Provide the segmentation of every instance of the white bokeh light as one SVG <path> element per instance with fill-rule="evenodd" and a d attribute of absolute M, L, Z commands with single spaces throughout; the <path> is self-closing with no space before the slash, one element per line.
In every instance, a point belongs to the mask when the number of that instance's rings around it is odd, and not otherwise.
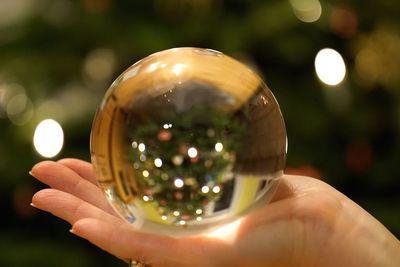
<path fill-rule="evenodd" d="M 201 189 L 201 191 L 205 194 L 207 194 L 210 190 L 210 188 L 206 185 L 204 185 Z"/>
<path fill-rule="evenodd" d="M 156 158 L 154 161 L 154 165 L 159 168 L 163 165 L 163 163 L 161 159 L 160 158 Z"/>
<path fill-rule="evenodd" d="M 45 119 L 38 124 L 35 130 L 33 141 L 34 142 L 34 146 L 37 152 L 44 157 L 51 158 L 57 155 L 61 150 L 63 145 L 64 139 L 64 135 L 63 130 L 60 124 L 56 121 L 52 119 Z"/>
<path fill-rule="evenodd" d="M 141 143 L 138 145 L 138 148 L 140 152 L 144 152 L 146 148 L 145 144 Z"/>
<path fill-rule="evenodd" d="M 180 188 L 182 188 L 184 185 L 184 181 L 182 179 L 178 178 L 177 177 L 174 181 L 174 183 L 175 187 Z"/>
<path fill-rule="evenodd" d="M 223 149 L 223 144 L 220 142 L 219 142 L 215 144 L 215 151 L 217 152 L 221 152 Z"/>
<path fill-rule="evenodd" d="M 187 153 L 190 158 L 195 158 L 198 154 L 198 152 L 196 148 L 194 147 L 190 147 L 187 152 Z"/>
<path fill-rule="evenodd" d="M 218 193 L 220 192 L 221 188 L 217 185 L 213 187 L 212 191 L 217 194 Z"/>
<path fill-rule="evenodd" d="M 315 61 L 315 67 L 316 73 L 319 79 L 325 84 L 333 86 L 337 85 L 342 82 L 345 76 L 346 72 L 346 67 L 343 59 L 341 55 L 336 51 L 330 48 L 325 48 L 320 50 L 316 56 Z"/>

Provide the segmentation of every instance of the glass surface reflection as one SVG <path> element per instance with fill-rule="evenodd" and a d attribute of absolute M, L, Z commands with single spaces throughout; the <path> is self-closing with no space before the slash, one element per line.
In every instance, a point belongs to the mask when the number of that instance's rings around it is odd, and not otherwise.
<path fill-rule="evenodd" d="M 112 84 L 98 110 L 93 125 L 91 139 L 91 152 L 99 183 L 111 203 L 122 216 L 141 230 L 174 235 L 202 233 L 220 225 L 228 223 L 269 200 L 273 192 L 274 182 L 282 173 L 285 164 L 286 146 L 286 131 L 279 107 L 273 95 L 257 74 L 239 62 L 214 50 L 194 48 L 176 48 L 154 54 L 136 63 L 127 70 Z"/>

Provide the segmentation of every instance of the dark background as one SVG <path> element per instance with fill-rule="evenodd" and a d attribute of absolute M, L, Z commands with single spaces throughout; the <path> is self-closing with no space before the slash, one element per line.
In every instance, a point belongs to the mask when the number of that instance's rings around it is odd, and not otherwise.
<path fill-rule="evenodd" d="M 322 13 L 318 20 L 318 0 L 269 1 L 231 0 L 164 0 L 150 1 L 120 0 L 0 0 L 0 207 L 2 212 L 0 234 L 0 266 L 63 266 L 67 267 L 100 266 L 126 266 L 122 262 L 69 233 L 70 225 L 50 215 L 37 211 L 29 206 L 33 193 L 44 186 L 29 176 L 28 172 L 35 163 L 44 159 L 35 150 L 32 140 L 35 128 L 40 121 L 50 117 L 61 123 L 65 136 L 63 151 L 54 158 L 73 157 L 89 160 L 89 137 L 94 113 L 106 89 L 121 72 L 139 59 L 159 50 L 183 46 L 207 47 L 221 51 L 250 65 L 262 75 L 280 103 L 287 127 L 289 146 L 286 172 L 304 174 L 323 179 L 350 197 L 377 218 L 398 237 L 400 236 L 400 186 L 398 169 L 400 157 L 400 15 L 400 4 L 394 0 L 370 1 L 321 1 Z M 341 53 L 347 68 L 345 80 L 337 86 L 328 86 L 321 83 L 315 73 L 314 60 L 318 51 L 327 46 Z M 16 101 L 13 97 L 21 94 L 26 97 Z M 308 11 L 301 6 L 315 8 Z M 309 23 L 301 20 L 307 20 L 317 20 Z"/>

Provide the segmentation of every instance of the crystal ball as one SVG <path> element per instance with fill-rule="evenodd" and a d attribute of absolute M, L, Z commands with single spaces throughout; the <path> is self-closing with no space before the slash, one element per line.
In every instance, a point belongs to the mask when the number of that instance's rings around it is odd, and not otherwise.
<path fill-rule="evenodd" d="M 91 157 L 99 185 L 118 214 L 142 231 L 178 236 L 204 233 L 237 219 L 254 209 L 267 203 L 271 198 L 277 180 L 283 173 L 287 148 L 287 137 L 283 118 L 277 101 L 262 79 L 251 69 L 238 61 L 215 50 L 196 48 L 175 48 L 153 54 L 137 62 L 121 74 L 110 86 L 95 115 L 91 133 Z"/>

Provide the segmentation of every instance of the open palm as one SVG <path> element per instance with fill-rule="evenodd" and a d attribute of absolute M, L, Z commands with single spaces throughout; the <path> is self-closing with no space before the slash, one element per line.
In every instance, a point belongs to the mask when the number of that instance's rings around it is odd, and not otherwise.
<path fill-rule="evenodd" d="M 345 196 L 324 182 L 306 177 L 284 175 L 279 183 L 277 191 L 271 203 L 251 213 L 242 220 L 233 241 L 228 242 L 220 238 L 203 236 L 176 238 L 139 232 L 116 214 L 96 184 L 96 179 L 91 164 L 77 159 L 64 159 L 57 162 L 46 161 L 35 165 L 31 172 L 34 177 L 51 187 L 40 191 L 35 194 L 32 201 L 33 205 L 71 223 L 73 233 L 88 240 L 97 246 L 122 259 L 134 259 L 153 267 L 218 266 L 326 266 L 399 266 L 400 243 L 388 230 L 365 211 Z M 393 265 L 387 265 L 385 256 L 380 253 L 376 253 L 376 249 L 384 249 L 386 255 L 396 255 Z"/>

